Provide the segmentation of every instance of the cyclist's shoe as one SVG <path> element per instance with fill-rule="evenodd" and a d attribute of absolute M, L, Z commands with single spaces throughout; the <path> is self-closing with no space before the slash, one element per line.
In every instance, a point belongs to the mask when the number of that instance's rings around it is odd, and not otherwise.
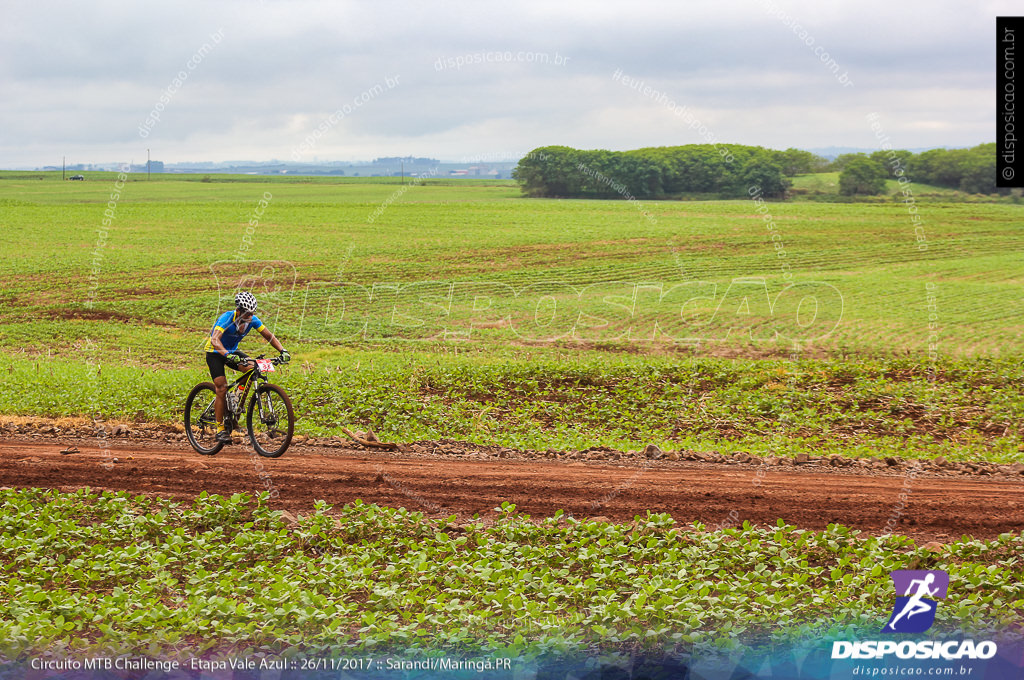
<path fill-rule="evenodd" d="M 216 441 L 223 444 L 228 444 L 232 443 L 232 439 L 230 433 L 225 429 L 217 432 L 216 437 Z"/>

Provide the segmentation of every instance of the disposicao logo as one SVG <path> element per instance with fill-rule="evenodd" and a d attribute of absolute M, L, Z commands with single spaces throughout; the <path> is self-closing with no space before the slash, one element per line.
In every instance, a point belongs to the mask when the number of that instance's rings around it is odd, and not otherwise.
<path fill-rule="evenodd" d="M 891 572 L 897 595 L 897 600 L 889 620 L 881 633 L 920 633 L 929 629 L 934 622 L 938 599 L 945 599 L 948 589 L 949 577 L 946 572 L 938 570 L 901 570 Z M 833 641 L 832 659 L 883 659 L 891 653 L 900 659 L 942 659 L 947 660 L 992 658 L 998 652 L 996 643 L 992 641 L 975 642 L 971 639 L 960 641 L 938 641 L 932 640 L 899 642 L 891 640 L 843 641 Z"/>
<path fill-rule="evenodd" d="M 946 572 L 938 570 L 929 571 L 919 570 L 898 570 L 890 573 L 895 586 L 897 597 L 892 616 L 881 632 L 886 633 L 922 633 L 933 625 L 938 604 L 936 599 L 946 599 L 949 582 L 949 577 Z"/>

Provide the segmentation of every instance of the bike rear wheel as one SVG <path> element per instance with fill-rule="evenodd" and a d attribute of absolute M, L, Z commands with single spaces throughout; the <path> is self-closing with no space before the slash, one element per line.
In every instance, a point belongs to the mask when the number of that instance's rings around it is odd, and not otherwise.
<path fill-rule="evenodd" d="M 186 400 L 184 412 L 184 424 L 187 438 L 194 449 L 199 453 L 205 455 L 213 455 L 220 451 L 224 444 L 216 440 L 217 424 L 215 417 L 214 406 L 216 395 L 215 386 L 211 381 L 197 384 L 190 392 Z"/>
<path fill-rule="evenodd" d="M 269 382 L 259 386 L 249 404 L 247 412 L 247 427 L 251 443 L 260 456 L 275 458 L 283 454 L 289 446 L 293 435 L 295 419 L 290 399 L 282 388 Z"/>

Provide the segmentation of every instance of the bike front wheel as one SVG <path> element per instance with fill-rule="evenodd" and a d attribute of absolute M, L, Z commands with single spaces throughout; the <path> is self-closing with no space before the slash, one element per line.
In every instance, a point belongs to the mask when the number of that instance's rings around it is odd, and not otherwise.
<path fill-rule="evenodd" d="M 291 402 L 284 390 L 277 385 L 266 383 L 258 387 L 255 394 L 248 407 L 247 414 L 247 427 L 251 443 L 260 456 L 275 458 L 283 454 L 289 446 L 293 435 L 295 419 Z"/>
<path fill-rule="evenodd" d="M 211 381 L 197 384 L 190 392 L 186 400 L 184 412 L 184 425 L 187 437 L 193 448 L 199 453 L 205 455 L 213 455 L 219 452 L 224 445 L 216 440 L 217 426 L 214 409 L 214 404 L 216 397 L 215 386 Z"/>

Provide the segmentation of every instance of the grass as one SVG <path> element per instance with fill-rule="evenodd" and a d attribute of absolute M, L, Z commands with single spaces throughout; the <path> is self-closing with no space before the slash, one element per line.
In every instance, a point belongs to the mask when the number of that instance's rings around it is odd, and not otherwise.
<path fill-rule="evenodd" d="M 901 568 L 944 569 L 956 585 L 939 607 L 933 637 L 956 633 L 991 636 L 1020 621 L 1024 608 L 1021 534 L 1005 534 L 992 541 L 960 540 L 935 553 L 899 536 L 867 537 L 838 524 L 813 533 L 779 522 L 776 528 L 705 531 L 705 526 L 677 527 L 669 515 L 648 515 L 622 525 L 559 516 L 536 522 L 504 503 L 496 521 L 455 525 L 449 520 L 426 520 L 421 514 L 358 503 L 334 510 L 323 504 L 293 527 L 262 498 L 201 496 L 190 504 L 85 489 L 73 494 L 31 489 L 0 491 L 0 654 L 15 658 L 41 653 L 145 653 L 158 658 L 174 658 L 184 646 L 194 656 L 219 653 L 308 655 L 446 649 L 449 653 L 499 649 L 510 657 L 585 651 L 680 654 L 709 649 L 735 649 L 753 638 L 780 645 L 807 637 L 852 639 L 875 633 L 891 612 L 893 594 L 888 572 Z"/>
<path fill-rule="evenodd" d="M 132 175 L 110 208 L 116 174 L 90 176 L 86 182 L 63 182 L 31 173 L 0 173 L 0 276 L 0 370 L 17 389 L 3 391 L 0 414 L 134 416 L 139 409 L 153 422 L 176 421 L 188 387 L 203 378 L 202 344 L 211 322 L 241 286 L 257 292 L 261 316 L 289 348 L 298 363 L 279 376 L 300 406 L 300 431 L 321 435 L 343 424 L 369 425 L 398 440 L 446 436 L 529 448 L 660 445 L 787 454 L 818 451 L 880 456 L 905 449 L 913 455 L 1018 460 L 1021 435 L 1022 236 L 1016 205 L 921 201 L 922 232 L 917 233 L 903 204 L 768 203 L 764 217 L 752 201 L 649 202 L 650 220 L 627 201 L 525 200 L 508 181 L 397 183 L 394 178 L 202 177 L 165 175 L 148 182 Z M 850 384 L 832 384 L 847 372 Z"/>
<path fill-rule="evenodd" d="M 0 311 L 8 322 L 50 320 L 95 298 L 91 314 L 127 316 L 124 343 L 130 345 L 139 325 L 157 322 L 184 332 L 203 332 L 235 287 L 246 280 L 275 305 L 281 334 L 295 341 L 342 342 L 349 320 L 328 305 L 330 296 L 345 298 L 339 281 L 374 290 L 376 306 L 354 310 L 375 323 L 370 337 L 422 338 L 494 323 L 503 312 L 517 315 L 497 340 L 570 339 L 656 341 L 773 347 L 794 340 L 821 350 L 924 351 L 928 344 L 929 295 L 935 296 L 942 354 L 985 355 L 1019 351 L 1021 238 L 1013 205 L 929 203 L 921 208 L 928 248 L 921 250 L 903 205 L 769 204 L 786 256 L 780 258 L 751 202 L 657 203 L 649 206 L 657 222 L 645 220 L 625 201 L 521 200 L 510 186 L 412 186 L 396 197 L 400 185 L 337 181 L 333 184 L 267 183 L 128 182 L 103 239 L 98 236 L 112 185 L 2 182 L 0 190 L 6 239 L 0 248 L 9 285 L 0 299 Z M 449 313 L 444 285 L 423 291 L 424 282 L 492 285 L 493 311 L 474 310 L 462 298 Z M 796 333 L 796 291 L 788 292 L 777 314 L 770 307 L 790 281 L 819 298 L 818 318 Z M 234 263 L 250 220 L 257 220 L 245 258 L 262 261 L 250 266 Z M 546 327 L 551 301 L 559 303 L 554 326 Z M 273 196 L 258 218 L 253 214 L 265 192 Z M 420 325 L 408 307 L 434 314 Z M 380 217 L 368 222 L 374 211 L 393 198 Z M 424 309 L 424 294 L 442 306 Z M 286 263 L 269 270 L 265 262 Z M 96 261 L 96 281 L 88 280 Z"/>
<path fill-rule="evenodd" d="M 368 427 L 385 439 L 403 441 L 448 438 L 527 449 L 583 449 L 600 445 L 635 451 L 652 442 L 666 449 L 682 448 L 768 456 L 829 455 L 986 460 L 1005 463 L 1020 460 L 1024 439 L 1024 401 L 1019 397 L 1024 371 L 1017 361 L 945 360 L 924 368 L 912 359 L 877 359 L 852 362 L 821 360 L 739 360 L 684 357 L 646 357 L 623 353 L 577 353 L 539 348 L 520 351 L 499 362 L 484 352 L 455 354 L 445 347 L 412 353 L 401 343 L 393 350 L 319 350 L 303 365 L 293 365 L 274 375 L 292 396 L 301 434 L 340 435 L 342 425 Z M 124 421 L 180 422 L 183 396 L 205 376 L 198 369 L 146 370 L 113 364 L 66 364 L 17 358 L 0 365 L 0 374 L 20 389 L 0 392 L 0 413 L 34 416 L 67 417 L 87 413 Z"/>
<path fill-rule="evenodd" d="M 275 375 L 294 397 L 301 433 L 334 434 L 339 425 L 370 426 L 386 439 L 456 438 L 525 448 L 680 447 L 785 455 L 798 453 L 1020 461 L 1024 421 L 1020 209 L 1009 203 L 967 204 L 921 196 L 925 249 L 902 203 L 768 203 L 782 256 L 752 201 L 650 202 L 651 220 L 625 201 L 527 200 L 508 182 L 398 184 L 391 178 L 197 177 L 130 178 L 111 209 L 114 174 L 65 183 L 37 173 L 0 173 L 0 414 L 177 422 L 189 386 L 207 377 L 201 347 L 212 320 L 242 285 L 260 297 L 260 313 L 289 348 L 296 362 Z M 1019 623 L 1024 612 L 1019 532 L 985 542 L 962 538 L 936 553 L 900 536 L 866 537 L 839 525 L 814 533 L 787 526 L 710 531 L 651 514 L 625 526 L 559 517 L 533 521 L 505 505 L 495 522 L 436 520 L 399 508 L 321 506 L 294 526 L 260 500 L 201 496 L 191 505 L 121 494 L 0 489 L 0 659 L 76 652 L 288 654 L 493 649 L 518 657 L 576 651 L 678 653 L 735 649 L 753 638 L 782 646 L 799 640 L 875 636 L 892 609 L 891 569 L 945 569 L 957 585 L 939 607 L 934 636 L 997 634 Z"/>

